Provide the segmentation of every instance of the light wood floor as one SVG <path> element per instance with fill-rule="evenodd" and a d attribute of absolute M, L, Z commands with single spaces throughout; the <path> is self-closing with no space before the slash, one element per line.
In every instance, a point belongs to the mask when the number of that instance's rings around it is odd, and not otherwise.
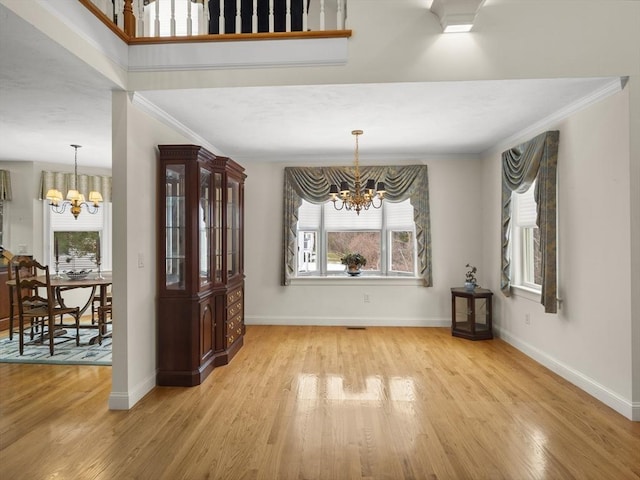
<path fill-rule="evenodd" d="M 448 328 L 372 328 L 357 330 L 334 327 L 275 327 L 249 326 L 244 347 L 228 366 L 217 368 L 202 386 L 190 388 L 156 388 L 129 412 L 107 410 L 111 373 L 110 367 L 52 366 L 0 364 L 0 477 L 4 479 L 263 479 L 270 480 L 303 479 L 640 479 L 640 423 L 631 422 L 499 340 L 475 342 L 451 337 Z"/>

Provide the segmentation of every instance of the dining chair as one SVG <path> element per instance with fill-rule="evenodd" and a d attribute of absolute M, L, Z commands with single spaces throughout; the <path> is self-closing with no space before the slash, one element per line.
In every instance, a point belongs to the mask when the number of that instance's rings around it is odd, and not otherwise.
<path fill-rule="evenodd" d="M 106 305 L 102 305 L 98 307 L 98 344 L 101 345 L 103 338 L 111 337 L 111 332 L 106 332 L 106 325 L 112 324 L 112 307 L 111 303 Z"/>
<path fill-rule="evenodd" d="M 79 307 L 62 307 L 57 304 L 55 296 L 54 288 L 51 284 L 49 265 L 42 265 L 34 259 L 28 258 L 18 261 L 14 266 L 14 270 L 16 282 L 16 293 L 18 300 L 19 326 L 19 351 L 22 356 L 24 352 L 24 327 L 26 322 L 33 322 L 40 327 L 39 333 L 41 342 L 44 343 L 44 339 L 48 337 L 50 354 L 54 355 L 54 338 L 56 337 L 55 316 L 67 314 L 75 318 L 76 340 L 76 345 L 79 345 L 79 333 L 80 327 L 79 320 Z M 33 271 L 34 275 L 25 276 L 24 271 L 29 272 Z M 63 329 L 60 329 L 60 336 L 64 335 Z"/>
<path fill-rule="evenodd" d="M 14 319 L 18 312 L 18 297 L 16 294 L 16 286 L 8 284 L 9 296 L 9 339 L 12 340 L 15 332 L 14 329 Z M 14 267 L 21 261 L 26 260 L 30 260 L 31 256 L 15 255 L 8 261 L 7 276 L 8 280 L 11 281 L 15 279 Z M 32 268 L 23 268 L 21 272 L 22 277 L 26 278 L 30 276 L 36 276 L 35 270 Z M 33 329 L 34 325 L 32 324 L 32 328 L 31 333 L 33 338 Z"/>
<path fill-rule="evenodd" d="M 91 320 L 92 324 L 99 322 L 99 307 L 105 305 L 110 305 L 112 301 L 112 294 L 109 286 L 104 302 L 101 295 L 99 292 L 94 295 L 92 299 L 91 310 Z"/>

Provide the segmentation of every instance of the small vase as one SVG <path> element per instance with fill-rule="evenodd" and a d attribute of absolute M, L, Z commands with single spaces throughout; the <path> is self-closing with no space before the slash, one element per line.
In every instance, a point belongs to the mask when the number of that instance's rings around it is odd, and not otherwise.
<path fill-rule="evenodd" d="M 474 291 L 476 287 L 476 284 L 472 282 L 465 282 L 464 286 L 465 290 L 470 291 Z"/>
<path fill-rule="evenodd" d="M 360 267 L 359 265 L 348 265 L 347 268 L 347 273 L 351 276 L 356 276 L 360 275 L 361 272 Z"/>

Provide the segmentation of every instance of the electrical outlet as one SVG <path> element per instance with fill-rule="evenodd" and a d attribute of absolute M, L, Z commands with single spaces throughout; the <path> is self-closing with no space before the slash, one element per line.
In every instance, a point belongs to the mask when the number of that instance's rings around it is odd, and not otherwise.
<path fill-rule="evenodd" d="M 144 266 L 144 254 L 142 253 L 138 253 L 138 268 L 143 268 Z"/>
<path fill-rule="evenodd" d="M 530 325 L 531 321 L 530 318 L 530 314 L 526 313 L 528 314 L 525 314 L 525 323 L 526 325 Z"/>
<path fill-rule="evenodd" d="M 365 293 L 364 296 L 364 303 L 370 303 L 370 297 L 368 293 Z"/>

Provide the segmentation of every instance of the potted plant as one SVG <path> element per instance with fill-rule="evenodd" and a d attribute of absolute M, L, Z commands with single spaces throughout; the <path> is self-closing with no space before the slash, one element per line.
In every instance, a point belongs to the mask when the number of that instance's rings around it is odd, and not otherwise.
<path fill-rule="evenodd" d="M 355 276 L 360 274 L 360 268 L 366 265 L 367 261 L 366 258 L 359 253 L 347 253 L 341 257 L 341 263 L 347 266 L 347 273 L 350 275 Z"/>
<path fill-rule="evenodd" d="M 470 269 L 465 273 L 465 289 L 469 291 L 473 291 L 477 285 L 477 277 L 476 279 L 477 268 L 469 264 L 466 264 L 466 267 Z"/>

